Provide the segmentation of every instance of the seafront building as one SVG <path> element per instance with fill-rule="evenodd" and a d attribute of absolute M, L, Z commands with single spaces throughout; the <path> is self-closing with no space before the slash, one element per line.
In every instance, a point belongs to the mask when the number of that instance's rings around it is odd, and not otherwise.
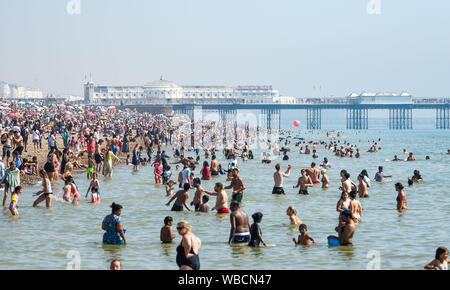
<path fill-rule="evenodd" d="M 272 86 L 239 86 L 235 87 L 227 86 L 180 85 L 171 81 L 165 80 L 161 78 L 160 80 L 152 81 L 140 86 L 104 86 L 96 85 L 91 81 L 87 81 L 84 85 L 84 102 L 90 104 L 108 104 L 127 105 L 150 104 L 194 103 L 198 102 L 207 103 L 256 103 L 263 104 L 277 102 L 293 101 L 293 97 L 281 97 L 278 91 L 273 89 Z"/>
<path fill-rule="evenodd" d="M 35 101 L 42 100 L 44 99 L 44 95 L 42 91 L 37 89 L 32 89 L 28 88 L 18 85 L 13 84 L 9 84 L 5 82 L 0 82 L 0 99 L 17 100 L 25 100 Z"/>

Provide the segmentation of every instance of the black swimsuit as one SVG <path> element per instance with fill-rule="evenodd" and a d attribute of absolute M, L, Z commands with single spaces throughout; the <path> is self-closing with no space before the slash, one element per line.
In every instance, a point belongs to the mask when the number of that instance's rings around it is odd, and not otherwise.
<path fill-rule="evenodd" d="M 180 242 L 180 245 L 176 249 L 177 253 L 176 260 L 178 266 L 180 267 L 183 265 L 187 266 L 193 269 L 194 270 L 200 270 L 200 262 L 199 255 L 194 253 L 192 247 L 190 253 L 194 256 L 188 259 L 186 258 L 184 248 Z"/>

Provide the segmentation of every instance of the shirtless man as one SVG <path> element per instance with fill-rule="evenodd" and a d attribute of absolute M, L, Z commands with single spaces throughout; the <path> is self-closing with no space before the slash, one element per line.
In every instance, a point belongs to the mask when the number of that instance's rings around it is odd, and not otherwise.
<path fill-rule="evenodd" d="M 211 162 L 211 175 L 214 176 L 218 176 L 220 174 L 219 169 L 219 164 L 217 160 L 215 155 L 212 155 Z"/>
<path fill-rule="evenodd" d="M 348 210 L 341 212 L 339 226 L 335 228 L 336 232 L 338 232 L 338 237 L 334 236 L 330 236 L 327 238 L 329 242 L 332 239 L 338 239 L 340 243 L 340 246 L 352 246 L 352 240 L 355 230 L 355 225 L 353 221 L 352 213 Z"/>
<path fill-rule="evenodd" d="M 195 193 L 194 198 L 190 205 L 194 205 L 196 213 L 198 211 L 202 202 L 202 198 L 204 194 L 205 190 L 201 187 L 201 182 L 199 178 L 194 178 L 193 183 L 193 187 L 197 188 L 196 189 Z"/>
<path fill-rule="evenodd" d="M 183 211 L 183 205 L 189 211 L 193 211 L 188 207 L 187 203 L 189 196 L 188 192 L 190 188 L 190 184 L 189 183 L 185 183 L 183 189 L 184 190 L 179 190 L 169 201 L 165 206 L 169 206 L 172 201 L 176 198 L 175 202 L 171 210 L 172 211 Z"/>
<path fill-rule="evenodd" d="M 111 147 L 112 145 L 112 150 L 114 154 L 114 155 L 119 156 L 120 152 L 119 153 L 120 149 L 119 151 L 120 140 L 117 137 L 117 135 L 113 135 L 113 137 L 110 142 Z"/>
<path fill-rule="evenodd" d="M 320 180 L 320 170 L 315 167 L 316 165 L 313 161 L 311 164 L 311 168 L 306 170 L 311 179 L 313 184 L 318 184 L 320 183 L 319 178 Z"/>
<path fill-rule="evenodd" d="M 228 243 L 248 243 L 251 237 L 250 232 L 250 224 L 249 219 L 247 215 L 244 211 L 240 209 L 238 202 L 232 201 L 230 205 L 231 212 L 230 216 L 230 220 L 231 226 L 230 235 Z"/>
<path fill-rule="evenodd" d="M 216 183 L 214 189 L 214 191 L 210 191 L 204 190 L 205 193 L 209 195 L 216 196 L 216 205 L 210 210 L 217 210 L 218 215 L 219 214 L 226 214 L 230 213 L 228 208 L 227 207 L 228 197 L 226 192 L 225 191 L 222 183 Z"/>
<path fill-rule="evenodd" d="M 233 189 L 232 196 L 232 200 L 240 203 L 242 200 L 243 196 L 243 192 L 246 188 L 241 177 L 237 174 L 239 173 L 239 169 L 235 167 L 235 168 L 232 169 L 232 178 L 231 183 L 230 185 L 225 187 L 225 189 L 229 189 L 231 188 Z"/>
<path fill-rule="evenodd" d="M 13 136 L 12 138 L 13 144 L 15 149 L 14 149 L 13 153 L 16 152 L 20 155 L 19 156 L 21 155 L 24 149 L 24 145 L 23 138 L 20 133 L 20 131 L 16 131 Z"/>
<path fill-rule="evenodd" d="M 281 166 L 280 164 L 276 164 L 275 169 L 277 170 L 273 175 L 275 185 L 274 185 L 273 189 L 272 194 L 285 194 L 283 187 L 283 177 L 289 177 L 290 175 L 291 165 L 288 165 L 287 170 L 285 173 L 281 172 Z"/>
<path fill-rule="evenodd" d="M 298 178 L 298 182 L 297 185 L 293 186 L 293 188 L 297 188 L 300 186 L 299 194 L 309 195 L 308 194 L 308 187 L 310 187 L 314 186 L 311 179 L 307 174 L 306 170 L 302 168 L 301 173 L 301 177 Z"/>
<path fill-rule="evenodd" d="M 412 154 L 414 153 L 410 152 L 408 157 L 407 160 L 408 161 L 415 161 L 416 159 L 416 157 Z"/>
<path fill-rule="evenodd" d="M 4 163 L 7 164 L 9 164 L 9 159 L 11 156 L 12 138 L 12 131 L 5 133 L 5 135 L 3 149 L 3 155 L 2 153 Z M 5 162 L 5 156 L 6 158 L 6 163 Z"/>

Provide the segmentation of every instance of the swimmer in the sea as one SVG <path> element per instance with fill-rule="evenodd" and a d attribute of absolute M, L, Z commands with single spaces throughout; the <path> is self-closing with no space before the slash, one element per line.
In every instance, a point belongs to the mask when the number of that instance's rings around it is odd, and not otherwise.
<path fill-rule="evenodd" d="M 410 152 L 408 157 L 407 160 L 408 161 L 415 161 L 416 159 L 416 157 L 412 154 L 414 153 Z"/>
<path fill-rule="evenodd" d="M 302 221 L 296 216 L 297 212 L 294 206 L 289 206 L 286 212 L 287 215 L 289 216 L 291 224 L 295 224 L 296 225 L 298 224 L 302 224 Z"/>
<path fill-rule="evenodd" d="M 351 201 L 349 197 L 349 193 L 348 193 L 344 190 L 343 192 L 342 190 L 341 196 L 336 206 L 336 210 L 339 212 L 342 212 L 349 209 L 350 203 Z M 355 190 L 350 191 L 353 192 L 351 191 L 355 192 Z"/>
<path fill-rule="evenodd" d="M 297 241 L 294 237 L 293 240 L 296 245 L 299 245 L 310 246 L 310 242 L 312 241 L 314 245 L 317 245 L 317 243 L 312 237 L 307 234 L 307 228 L 306 224 L 300 224 L 299 227 L 300 236 L 299 234 Z"/>
<path fill-rule="evenodd" d="M 356 191 L 351 191 L 349 195 L 350 195 L 350 202 L 349 209 L 352 214 L 353 220 L 356 224 L 361 223 L 362 221 L 362 213 L 363 209 L 361 204 L 356 198 L 357 195 Z"/>
<path fill-rule="evenodd" d="M 216 205 L 210 210 L 217 210 L 218 215 L 219 214 L 229 214 L 230 212 L 227 206 L 228 199 L 228 195 L 225 191 L 222 183 L 216 183 L 213 191 L 204 190 L 205 194 L 216 196 Z"/>
<path fill-rule="evenodd" d="M 276 171 L 273 175 L 274 182 L 275 184 L 273 188 L 272 194 L 285 194 L 283 187 L 283 178 L 285 177 L 289 177 L 290 175 L 291 165 L 288 165 L 286 172 L 283 173 L 281 170 L 281 165 L 277 163 L 275 167 Z"/>
<path fill-rule="evenodd" d="M 448 270 L 448 264 L 450 260 L 448 260 L 448 249 L 444 247 L 439 247 L 436 251 L 435 255 L 435 259 L 425 266 L 424 269 L 433 270 Z"/>
<path fill-rule="evenodd" d="M 306 170 L 302 168 L 301 173 L 301 177 L 298 178 L 298 182 L 297 183 L 293 188 L 297 188 L 300 187 L 299 194 L 309 195 L 308 194 L 308 187 L 310 187 L 314 186 L 314 185 L 311 179 L 307 174 Z"/>
<path fill-rule="evenodd" d="M 209 212 L 210 208 L 210 205 L 208 203 L 209 200 L 209 196 L 207 195 L 203 195 L 202 200 L 202 202 L 198 210 L 198 212 Z"/>
<path fill-rule="evenodd" d="M 349 210 L 345 210 L 347 211 L 342 212 L 340 218 L 340 225 L 337 227 L 335 229 L 338 234 L 338 236 L 328 236 L 328 242 L 330 242 L 330 240 L 335 239 L 339 240 L 339 245 L 342 246 L 352 246 L 352 239 L 355 232 L 355 226 L 351 212 Z"/>
<path fill-rule="evenodd" d="M 400 183 L 396 183 L 395 185 L 395 189 L 398 193 L 396 200 L 397 202 L 397 209 L 399 212 L 403 212 L 407 210 L 406 194 L 405 194 L 403 185 Z"/>
<path fill-rule="evenodd" d="M 322 185 L 322 189 L 327 189 L 329 184 L 329 179 L 327 175 L 326 170 L 324 167 L 321 171 L 322 177 L 322 181 L 321 179 Z"/>
<path fill-rule="evenodd" d="M 306 170 L 311 179 L 311 180 L 313 184 L 318 184 L 320 183 L 319 178 L 320 180 L 320 169 L 319 171 L 316 167 L 316 165 L 313 161 L 311 164 L 311 168 Z"/>
<path fill-rule="evenodd" d="M 366 183 L 364 181 L 364 175 L 360 174 L 359 176 L 358 174 L 358 182 L 359 180 L 358 191 L 359 197 L 364 198 L 369 197 Z"/>
<path fill-rule="evenodd" d="M 414 181 L 412 182 L 421 183 L 423 182 L 423 179 L 421 175 L 419 170 L 414 170 L 413 175 L 411 179 L 412 180 Z"/>
<path fill-rule="evenodd" d="M 177 191 L 175 195 L 172 196 L 172 197 L 166 205 L 167 206 L 169 206 L 171 202 L 175 199 L 176 199 L 171 210 L 172 211 L 183 211 L 183 206 L 184 208 L 185 206 L 188 211 L 192 211 L 187 204 L 187 203 L 189 196 L 188 192 L 190 188 L 190 184 L 189 183 L 185 183 L 182 190 Z"/>
<path fill-rule="evenodd" d="M 198 211 L 202 201 L 202 198 L 204 194 L 204 190 L 201 186 L 201 183 L 200 178 L 194 178 L 193 181 L 193 187 L 196 188 L 195 195 L 194 193 L 194 198 L 190 205 L 195 207 L 195 211 Z"/>
<path fill-rule="evenodd" d="M 166 189 L 165 187 L 166 192 L 166 196 L 172 196 L 173 191 L 174 187 L 175 183 L 176 185 L 175 181 L 171 180 L 169 180 L 166 185 Z"/>
<path fill-rule="evenodd" d="M 172 243 L 176 236 L 173 232 L 172 228 L 173 224 L 173 219 L 171 216 L 167 216 L 164 220 L 164 227 L 161 228 L 160 235 L 160 239 L 162 243 Z"/>

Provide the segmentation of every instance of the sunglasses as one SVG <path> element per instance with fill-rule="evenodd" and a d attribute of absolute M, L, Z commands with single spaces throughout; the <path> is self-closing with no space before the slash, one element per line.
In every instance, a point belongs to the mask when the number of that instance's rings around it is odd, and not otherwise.
<path fill-rule="evenodd" d="M 185 227 L 176 227 L 177 230 L 181 230 Z"/>

